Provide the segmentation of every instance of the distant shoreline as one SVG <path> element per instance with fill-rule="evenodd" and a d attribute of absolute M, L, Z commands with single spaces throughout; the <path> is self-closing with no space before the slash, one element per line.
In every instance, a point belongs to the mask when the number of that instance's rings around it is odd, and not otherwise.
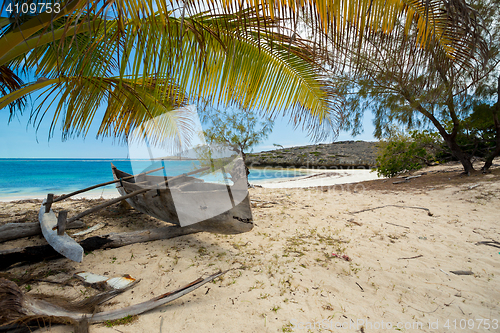
<path fill-rule="evenodd" d="M 378 148 L 378 142 L 353 141 L 343 141 L 329 144 L 321 144 L 283 148 L 255 153 L 250 153 L 246 155 L 246 162 L 247 166 L 252 168 L 259 167 L 268 167 L 291 168 L 302 169 L 300 168 L 315 169 L 321 168 L 326 169 L 369 169 L 376 166 L 376 155 Z"/>

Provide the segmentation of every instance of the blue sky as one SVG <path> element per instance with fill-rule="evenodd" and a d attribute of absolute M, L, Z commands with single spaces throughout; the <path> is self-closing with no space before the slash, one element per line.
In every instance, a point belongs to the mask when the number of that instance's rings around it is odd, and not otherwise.
<path fill-rule="evenodd" d="M 61 132 L 57 126 L 52 138 L 48 141 L 48 135 L 50 124 L 50 119 L 45 119 L 37 131 L 32 124 L 28 125 L 29 115 L 29 109 L 8 124 L 9 110 L 5 108 L 0 111 L 0 137 L 2 138 L 0 148 L 0 158 L 127 158 L 128 154 L 127 146 L 110 138 L 96 139 L 97 125 L 89 131 L 89 135 L 85 138 L 75 138 L 61 141 Z M 292 125 L 288 124 L 288 119 L 277 118 L 273 131 L 266 140 L 254 148 L 255 152 L 274 149 L 273 143 L 286 147 L 312 144 L 306 133 L 300 130 L 294 130 Z M 373 141 L 373 127 L 371 119 L 371 113 L 367 112 L 364 121 L 364 133 L 354 138 L 347 133 L 341 133 L 336 141 L 351 140 L 358 140 Z"/>

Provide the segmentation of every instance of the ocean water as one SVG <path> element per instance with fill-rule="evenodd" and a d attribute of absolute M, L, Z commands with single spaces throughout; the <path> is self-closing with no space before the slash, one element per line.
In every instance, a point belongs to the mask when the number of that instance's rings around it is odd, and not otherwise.
<path fill-rule="evenodd" d="M 133 161 L 126 159 L 0 159 L 0 200 L 24 198 L 44 198 L 49 192 L 58 195 L 71 192 L 101 183 L 113 180 L 111 169 L 111 162 L 120 170 L 130 173 L 141 173 L 150 163 L 146 161 Z M 298 170 L 274 169 L 250 169 L 249 182 L 270 179 L 295 177 L 304 175 Z M 169 176 L 173 176 L 187 172 L 199 167 L 199 162 L 190 160 L 168 161 L 163 162 Z M 88 192 L 89 196 L 110 195 L 117 194 L 114 183 Z M 204 176 L 205 181 L 222 181 L 211 176 Z M 154 174 L 163 175 L 162 170 Z"/>

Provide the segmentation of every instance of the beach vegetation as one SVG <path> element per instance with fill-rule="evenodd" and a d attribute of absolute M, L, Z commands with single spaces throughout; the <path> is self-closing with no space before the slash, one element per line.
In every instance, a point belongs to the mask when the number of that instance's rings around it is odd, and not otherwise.
<path fill-rule="evenodd" d="M 466 66 L 459 59 L 447 57 L 445 48 L 438 45 L 437 41 L 432 41 L 427 49 L 419 48 L 418 38 L 421 33 L 419 29 L 397 22 L 393 32 L 388 37 L 374 34 L 367 38 L 375 51 L 361 54 L 357 50 L 347 49 L 345 53 L 354 70 L 339 72 L 333 75 L 333 80 L 346 97 L 349 110 L 344 129 L 350 130 L 353 135 L 359 134 L 362 116 L 366 110 L 372 110 L 374 115 L 375 137 L 382 139 L 396 125 L 408 131 L 416 129 L 429 129 L 436 132 L 456 160 L 460 161 L 466 173 L 474 170 L 471 160 L 472 155 L 466 151 L 459 139 L 459 133 L 466 123 L 475 103 L 486 103 L 491 107 L 487 112 L 489 120 L 496 124 L 497 147 L 491 152 L 497 155 L 500 151 L 500 128 L 498 103 L 493 107 L 494 103 L 500 99 L 498 82 L 500 55 L 500 28 L 497 23 L 499 19 L 498 2 L 494 0 L 475 0 L 466 5 L 469 12 L 463 19 L 468 20 L 473 16 L 478 25 L 472 26 L 464 22 L 456 27 L 457 38 L 462 40 L 463 45 L 469 45 L 468 50 L 463 54 L 468 60 Z M 491 163 L 484 163 L 483 170 L 488 169 Z M 391 169 L 382 173 L 392 174 Z M 415 167 L 418 163 L 409 166 Z"/>
<path fill-rule="evenodd" d="M 138 320 L 139 317 L 136 315 L 132 316 L 130 315 L 123 318 L 114 320 L 109 320 L 105 322 L 105 326 L 107 327 L 111 327 L 121 325 L 127 325 L 132 323 Z"/>
<path fill-rule="evenodd" d="M 256 145 L 268 137 L 272 130 L 274 122 L 268 117 L 263 120 L 260 119 L 255 111 L 250 109 L 238 109 L 236 108 L 221 110 L 211 107 L 207 105 L 200 110 L 201 121 L 209 127 L 204 132 L 205 137 L 210 144 L 225 143 L 237 153 L 242 155 L 244 161 L 248 152 Z"/>
<path fill-rule="evenodd" d="M 438 162 L 438 153 L 443 151 L 442 145 L 440 141 L 438 133 L 433 133 L 426 131 L 411 131 L 408 135 L 393 127 L 387 139 L 380 142 L 377 154 L 377 172 L 379 176 L 389 177 L 393 177 L 401 173 L 417 170 L 425 166 Z"/>

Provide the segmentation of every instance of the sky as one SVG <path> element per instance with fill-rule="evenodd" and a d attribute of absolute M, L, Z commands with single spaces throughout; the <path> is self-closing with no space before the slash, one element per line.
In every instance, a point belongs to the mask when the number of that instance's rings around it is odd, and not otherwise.
<path fill-rule="evenodd" d="M 61 128 L 57 126 L 52 138 L 48 137 L 51 118 L 44 119 L 37 130 L 29 121 L 30 109 L 25 110 L 22 115 L 17 115 L 9 124 L 9 108 L 0 109 L 0 158 L 127 158 L 131 155 L 126 144 L 110 138 L 95 138 L 100 120 L 96 116 L 95 126 L 91 128 L 86 138 L 78 137 L 61 141 Z M 277 118 L 272 133 L 260 144 L 253 148 L 253 152 L 276 149 L 275 144 L 287 147 L 314 144 L 307 135 L 307 131 L 296 129 L 289 123 L 287 118 Z M 354 138 L 348 133 L 342 133 L 338 136 L 337 141 L 356 140 L 374 141 L 373 133 L 374 127 L 372 123 L 371 113 L 367 111 L 363 124 L 364 133 Z M 104 107 L 99 112 L 104 113 Z M 330 143 L 330 140 L 322 143 Z"/>
<path fill-rule="evenodd" d="M 78 137 L 62 141 L 60 127 L 56 127 L 53 137 L 49 140 L 48 135 L 50 124 L 50 119 L 45 119 L 38 130 L 28 123 L 30 110 L 26 110 L 23 115 L 19 115 L 9 123 L 9 111 L 7 107 L 0 111 L 0 136 L 1 140 L 0 151 L 0 158 L 126 158 L 130 156 L 127 145 L 110 138 L 98 139 L 94 138 L 98 128 L 98 123 L 90 130 L 89 135 L 85 138 Z M 288 123 L 288 118 L 277 118 L 272 132 L 267 139 L 253 149 L 254 152 L 276 149 L 275 144 L 287 147 L 314 144 L 308 137 L 306 133 L 298 129 L 294 130 L 293 126 Z M 371 113 L 367 112 L 363 123 L 364 133 L 354 138 L 348 133 L 341 133 L 336 141 L 354 140 L 375 141 L 373 134 L 374 127 L 372 123 Z"/>

